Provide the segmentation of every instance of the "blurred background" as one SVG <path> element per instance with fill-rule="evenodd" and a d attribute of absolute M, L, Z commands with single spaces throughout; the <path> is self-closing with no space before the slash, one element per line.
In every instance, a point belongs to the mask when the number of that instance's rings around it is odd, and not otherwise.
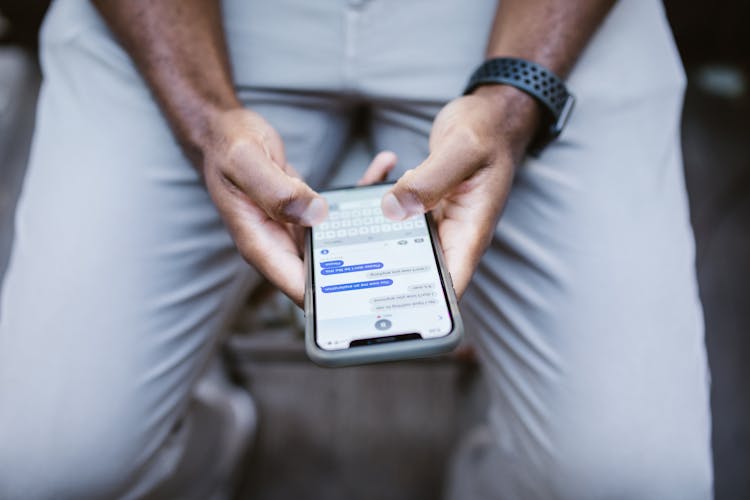
<path fill-rule="evenodd" d="M 328 500 L 381 498 L 417 500 L 438 498 L 450 454 L 460 433 L 482 417 L 484 398 L 481 375 L 471 361 L 448 358 L 337 370 L 316 369 L 305 357 L 299 327 L 292 310 L 271 290 L 259 290 L 249 301 L 227 343 L 226 352 L 236 378 L 251 389 L 259 405 L 261 428 L 256 445 L 248 459 L 240 497 L 261 499 L 316 498 Z M 746 34 L 750 13 L 748 0 L 670 0 L 665 3 L 689 78 L 682 126 L 685 167 L 697 245 L 697 266 L 707 328 L 706 339 L 712 373 L 713 438 L 716 498 L 720 500 L 750 498 L 750 394 L 745 384 L 750 383 L 750 90 L 750 37 Z M 37 31 L 48 2 L 36 0 L 14 1 L 0 0 L 0 278 L 4 271 L 12 238 L 12 216 L 23 178 L 33 126 L 35 103 L 41 77 L 36 58 Z M 362 155 L 355 140 L 349 157 Z"/>

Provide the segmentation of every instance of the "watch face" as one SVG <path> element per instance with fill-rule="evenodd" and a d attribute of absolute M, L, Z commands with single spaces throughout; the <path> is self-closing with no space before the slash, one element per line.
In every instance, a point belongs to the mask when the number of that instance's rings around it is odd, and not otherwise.
<path fill-rule="evenodd" d="M 552 139 L 557 138 L 560 134 L 566 125 L 573 108 L 575 104 L 575 98 L 572 94 L 568 94 L 563 108 L 560 114 L 557 119 L 553 124 L 550 130 L 550 134 Z"/>

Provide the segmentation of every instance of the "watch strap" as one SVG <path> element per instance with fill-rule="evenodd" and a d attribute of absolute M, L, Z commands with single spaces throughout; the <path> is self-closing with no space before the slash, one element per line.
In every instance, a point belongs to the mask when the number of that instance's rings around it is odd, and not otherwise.
<path fill-rule="evenodd" d="M 489 84 L 505 84 L 518 88 L 533 97 L 543 106 L 547 113 L 547 119 L 542 129 L 534 142 L 534 149 L 538 149 L 552 140 L 559 136 L 567 121 L 575 103 L 575 99 L 558 76 L 543 66 L 528 60 L 508 57 L 488 59 L 478 67 L 471 77 L 463 94 L 469 94 L 479 86 Z"/>

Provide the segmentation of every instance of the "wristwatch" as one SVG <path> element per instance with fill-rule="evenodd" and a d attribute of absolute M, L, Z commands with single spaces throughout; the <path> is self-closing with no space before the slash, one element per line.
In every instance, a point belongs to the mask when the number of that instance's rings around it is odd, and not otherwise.
<path fill-rule="evenodd" d="M 518 88 L 536 99 L 545 108 L 545 119 L 530 147 L 531 152 L 538 152 L 550 142 L 559 136 L 566 124 L 575 103 L 575 98 L 567 89 L 561 79 L 545 67 L 531 61 L 517 58 L 502 57 L 487 60 L 474 71 L 466 87 L 464 95 L 468 94 L 480 86 L 490 84 L 505 84 Z"/>

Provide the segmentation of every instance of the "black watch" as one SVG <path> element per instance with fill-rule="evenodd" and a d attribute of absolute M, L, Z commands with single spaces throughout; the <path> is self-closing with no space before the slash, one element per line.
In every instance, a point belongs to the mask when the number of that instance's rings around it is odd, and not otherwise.
<path fill-rule="evenodd" d="M 544 67 L 531 61 L 516 58 L 503 57 L 486 60 L 471 76 L 463 95 L 469 94 L 479 86 L 489 84 L 506 84 L 517 88 L 534 97 L 547 111 L 545 120 L 530 147 L 531 151 L 538 151 L 560 135 L 569 117 L 575 102 L 574 96 L 569 92 L 560 78 Z"/>

